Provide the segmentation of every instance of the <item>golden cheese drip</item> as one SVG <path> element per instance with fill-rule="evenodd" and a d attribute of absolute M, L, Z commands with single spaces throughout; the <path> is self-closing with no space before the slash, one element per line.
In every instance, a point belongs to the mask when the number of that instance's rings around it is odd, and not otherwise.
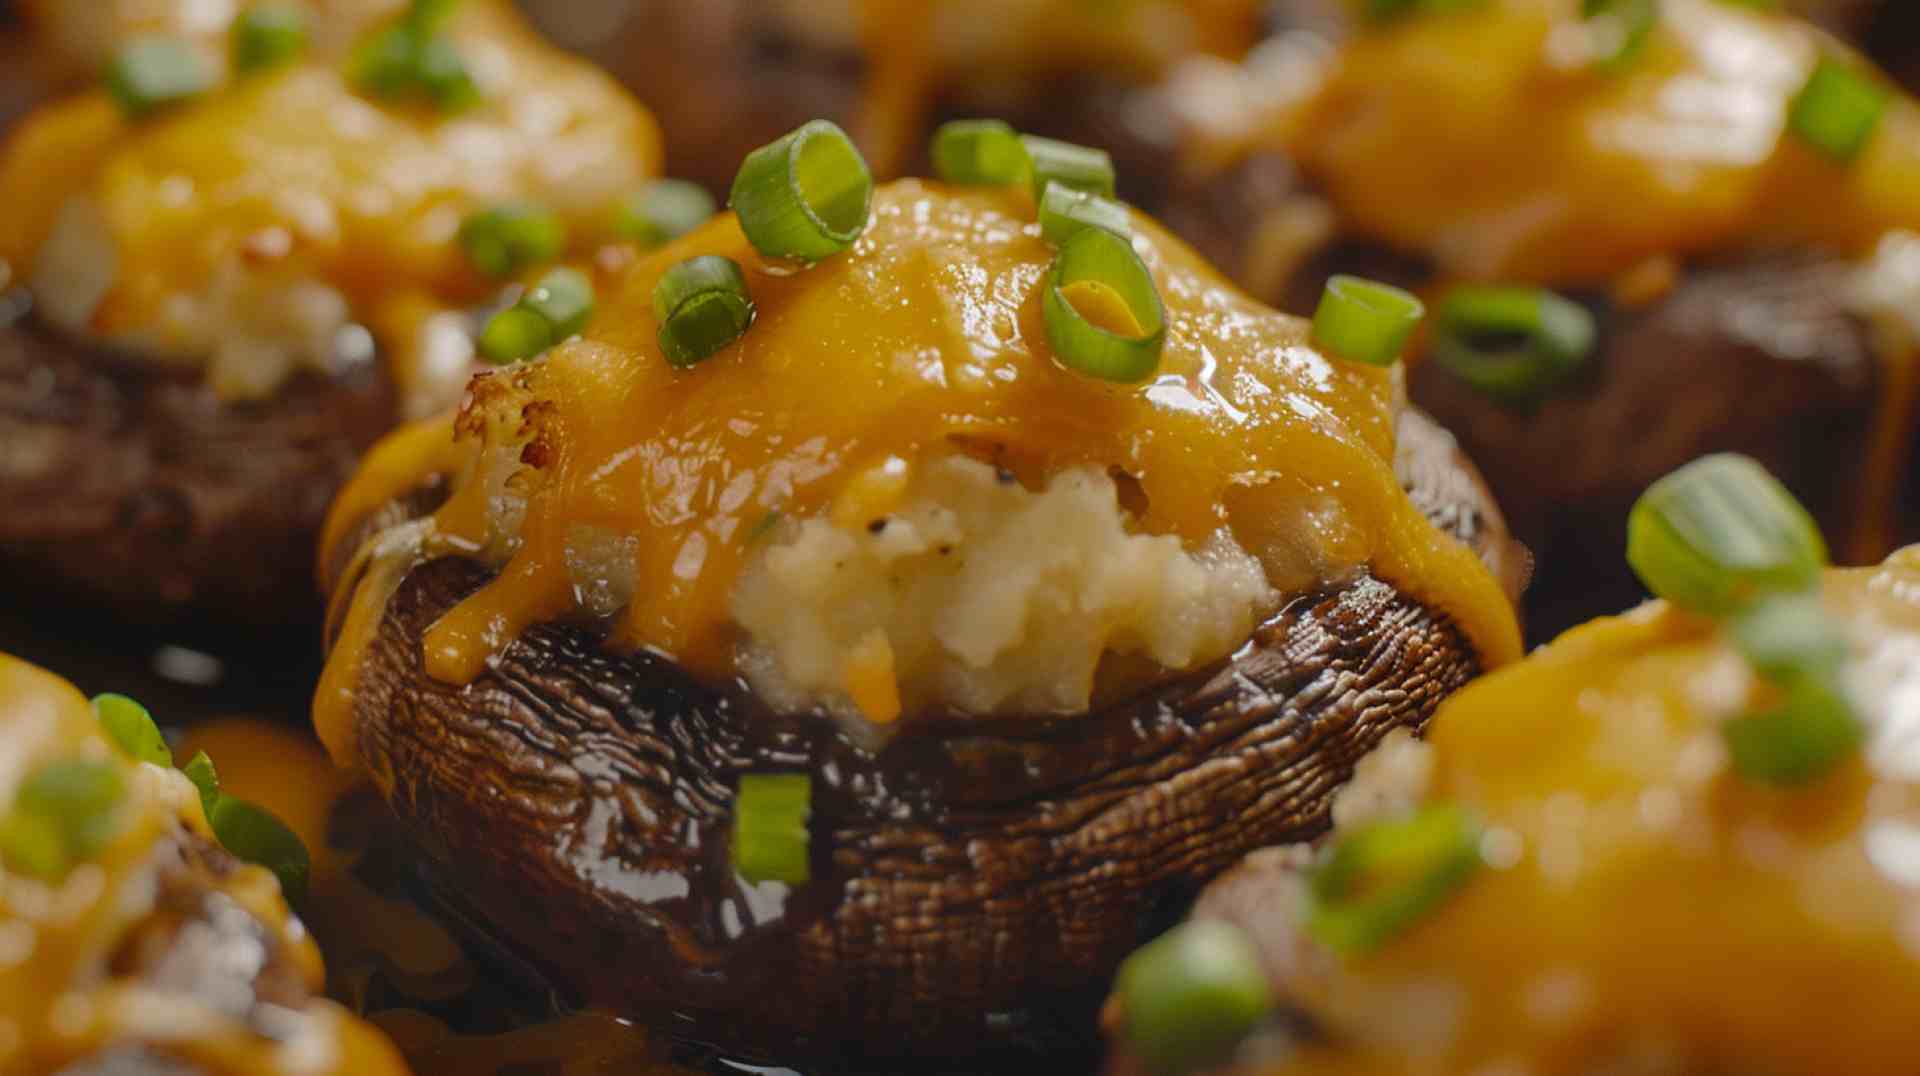
<path fill-rule="evenodd" d="M 0 804 L 10 804 L 23 780 L 42 764 L 76 758 L 110 762 L 120 769 L 127 786 L 120 831 L 107 847 L 51 885 L 0 868 L 0 941 L 7 949 L 0 966 L 0 1073 L 40 1076 L 116 1043 L 144 1043 L 165 1054 L 232 1076 L 397 1076 L 405 1070 L 383 1035 L 328 1002 L 317 1002 L 292 1017 L 285 1038 L 268 1039 L 177 990 L 160 990 L 110 973 L 109 963 L 128 929 L 149 912 L 154 845 L 180 826 L 212 841 L 196 790 L 179 772 L 129 760 L 107 741 L 86 699 L 67 682 L 17 659 L 0 654 Z M 307 987 L 317 991 L 323 978 L 319 953 L 302 925 L 290 915 L 270 871 L 244 865 L 223 880 L 221 891 L 271 931 Z"/>
<path fill-rule="evenodd" d="M 850 252 L 804 269 L 759 258 L 728 214 L 636 265 L 585 337 L 510 375 L 520 390 L 492 394 L 509 425 L 531 415 L 539 465 L 515 551 L 488 585 L 445 615 L 425 637 L 426 668 L 446 682 L 465 683 L 526 627 L 574 612 L 568 545 L 584 529 L 634 537 L 635 596 L 614 624 L 610 645 L 663 652 L 708 675 L 731 675 L 730 596 L 756 525 L 774 511 L 804 516 L 826 508 L 852 480 L 886 464 L 952 451 L 986 452 L 1028 479 L 1082 463 L 1123 470 L 1138 479 L 1145 500 L 1139 527 L 1198 544 L 1228 525 L 1284 589 L 1312 586 L 1360 564 L 1454 618 L 1490 667 L 1518 655 L 1514 615 L 1496 582 L 1469 549 L 1435 529 L 1404 495 L 1393 470 L 1397 371 L 1328 360 L 1306 344 L 1306 324 L 1247 299 L 1149 219 L 1135 217 L 1136 241 L 1167 305 L 1169 335 L 1158 375 L 1139 386 L 1106 384 L 1059 366 L 1046 343 L 1038 290 L 1052 258 L 1023 191 L 957 189 L 905 180 L 877 191 L 869 230 Z M 734 258 L 745 267 L 759 316 L 744 338 L 688 372 L 672 369 L 660 355 L 649 299 L 659 275 L 685 258 L 708 253 Z M 414 481 L 444 472 L 451 434 L 411 430 L 377 449 L 366 472 L 346 489 L 328 532 L 336 544 L 352 521 Z M 378 624 L 381 586 L 362 586 L 316 702 L 316 725 L 338 761 L 351 764 L 351 699 L 358 653 Z M 488 548 L 488 487 L 476 480 L 460 485 L 434 520 L 428 546 L 452 552 Z"/>
<path fill-rule="evenodd" d="M 1825 603 L 1856 635 L 1855 674 L 1871 729 L 1865 754 L 1808 790 L 1781 792 L 1754 787 L 1728 770 L 1718 723 L 1762 699 L 1758 683 L 1713 625 L 1658 604 L 1574 630 L 1527 660 L 1472 684 L 1443 706 L 1430 731 L 1433 801 L 1459 803 L 1484 820 L 1499 867 L 1482 869 L 1457 896 L 1375 953 L 1304 976 L 1305 1001 L 1331 1023 L 1329 1042 L 1271 1070 L 1291 1076 L 1413 1071 L 1458 1075 L 1508 1065 L 1546 1076 L 1622 1070 L 1801 1074 L 1905 1071 L 1920 1048 L 1911 1005 L 1920 988 L 1920 760 L 1914 679 L 1920 675 L 1920 547 L 1901 552 L 1880 568 L 1830 572 Z M 1662 1059 L 1652 1070 L 1628 1065 L 1633 1057 Z"/>
<path fill-rule="evenodd" d="M 167 349 L 181 295 L 200 296 L 238 269 L 269 280 L 318 282 L 340 293 L 399 367 L 395 379 L 406 389 L 431 380 L 431 372 L 409 370 L 425 321 L 440 308 L 464 308 L 487 296 L 495 285 L 471 268 L 455 236 L 466 215 L 499 202 L 528 201 L 551 208 L 566 221 L 579 252 L 605 233 L 614 201 L 657 172 L 661 156 L 658 131 L 650 115 L 602 72 L 543 43 L 504 0 L 467 0 L 448 27 L 484 95 L 477 106 L 449 115 L 415 103 L 385 103 L 356 94 L 341 64 L 314 55 L 288 69 L 242 80 L 179 110 L 131 122 L 99 90 L 35 114 L 15 133 L 0 161 L 0 255 L 14 279 L 28 280 L 65 207 L 87 205 L 109 244 L 108 289 L 91 314 L 91 329 Z"/>

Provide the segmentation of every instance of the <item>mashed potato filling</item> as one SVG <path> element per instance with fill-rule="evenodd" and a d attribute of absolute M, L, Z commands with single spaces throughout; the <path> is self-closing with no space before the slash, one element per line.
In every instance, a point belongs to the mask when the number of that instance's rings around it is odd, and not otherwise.
<path fill-rule="evenodd" d="M 885 723 L 904 713 L 943 708 L 970 713 L 1017 712 L 1070 713 L 1088 709 L 1104 657 L 1136 656 L 1168 669 L 1186 669 L 1228 655 L 1279 602 L 1259 563 L 1223 530 L 1195 551 L 1175 537 L 1133 533 L 1111 476 L 1087 465 L 1060 472 L 1040 490 L 1028 490 L 1005 472 L 967 457 L 951 457 L 920 467 L 896 509 L 872 520 L 838 521 L 831 517 L 779 522 L 750 558 L 734 596 L 732 610 L 745 635 L 740 666 L 757 692 L 783 711 L 815 705 Z"/>

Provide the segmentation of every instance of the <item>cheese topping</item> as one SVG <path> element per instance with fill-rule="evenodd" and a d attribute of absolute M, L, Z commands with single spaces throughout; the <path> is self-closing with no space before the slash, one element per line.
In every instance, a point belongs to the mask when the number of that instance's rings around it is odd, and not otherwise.
<path fill-rule="evenodd" d="M 0 261 L 36 291 L 42 310 L 60 325 L 158 359 L 205 369 L 227 397 L 263 396 L 299 366 L 329 369 L 367 354 L 368 335 L 388 353 L 394 376 L 414 414 L 426 414 L 456 398 L 464 367 L 451 377 L 436 314 L 484 301 L 496 286 L 471 268 L 456 237 L 466 215 L 499 202 L 532 201 L 561 215 L 582 254 L 605 232 L 614 202 L 656 171 L 661 153 L 653 120 L 605 75 L 541 43 L 503 0 L 468 0 L 447 29 L 481 88 L 480 104 L 448 115 L 421 105 L 380 102 L 357 93 L 340 66 L 315 56 L 284 70 L 246 79 L 175 111 L 141 121 L 127 121 L 101 91 L 43 111 L 17 132 L 0 164 Z"/>
<path fill-rule="evenodd" d="M 1878 568 L 1830 572 L 1823 598 L 1853 638 L 1852 685 L 1870 736 L 1863 754 L 1807 790 L 1767 790 L 1731 772 L 1718 724 L 1761 701 L 1761 685 L 1714 625 L 1658 603 L 1572 631 L 1524 662 L 1477 681 L 1445 703 L 1429 731 L 1430 758 L 1415 768 L 1434 801 L 1463 805 L 1487 827 L 1481 851 L 1490 864 L 1455 896 L 1376 952 L 1301 976 L 1306 1007 L 1330 1027 L 1329 1046 L 1304 1046 L 1285 1074 L 1402 1072 L 1414 1057 L 1431 1073 L 1488 1072 L 1501 1065 L 1549 1076 L 1595 1072 L 1600 1060 L 1648 1051 L 1661 1063 L 1631 1072 L 1897 1072 L 1920 1048 L 1910 1002 L 1920 990 L 1920 547 L 1910 548 Z"/>
<path fill-rule="evenodd" d="M 1136 244 L 1167 304 L 1168 336 L 1158 376 L 1136 387 L 1096 381 L 1058 365 L 1045 342 L 1038 287 L 1052 259 L 1023 190 L 964 190 L 905 180 L 876 190 L 870 227 L 849 252 L 804 269 L 759 258 L 728 214 L 635 265 L 584 339 L 560 346 L 542 360 L 477 381 L 456 440 L 446 426 L 408 430 L 379 446 L 333 509 L 323 563 L 335 562 L 346 533 L 373 509 L 438 473 L 459 471 L 452 497 L 404 555 L 457 552 L 500 564 L 497 578 L 445 615 L 426 637 L 426 668 L 446 682 L 468 682 L 527 626 L 584 611 L 569 553 L 584 533 L 631 537 L 632 597 L 612 621 L 609 646 L 657 650 L 708 676 L 731 676 L 738 637 L 730 605 L 747 555 L 770 512 L 800 519 L 835 513 L 843 495 L 863 505 L 889 496 L 886 462 L 970 454 L 1005 468 L 1030 489 L 1078 465 L 1126 476 L 1128 506 L 1138 533 L 1172 536 L 1196 552 L 1223 528 L 1265 568 L 1268 586 L 1294 594 L 1363 566 L 1452 617 L 1489 667 L 1518 654 L 1518 630 L 1500 587 L 1468 548 L 1435 529 L 1404 495 L 1392 467 L 1399 384 L 1396 370 L 1330 361 L 1306 344 L 1306 324 L 1245 298 L 1150 220 L 1135 217 Z M 701 253 L 733 257 L 745 268 L 759 316 L 742 340 L 686 372 L 661 357 L 649 297 L 663 271 Z M 357 652 L 377 625 L 381 586 L 368 582 L 337 622 L 345 626 L 318 694 L 316 723 L 337 760 L 352 761 L 351 706 Z M 375 567 L 373 576 L 391 586 L 399 573 Z"/>
<path fill-rule="evenodd" d="M 150 913 L 156 891 L 152 877 L 154 844 L 177 827 L 187 827 L 212 842 L 197 790 L 180 772 L 130 760 L 109 743 L 87 701 L 70 684 L 17 659 L 0 654 L 0 804 L 12 805 L 23 781 L 43 764 L 78 759 L 111 763 L 122 772 L 126 787 L 118 833 L 105 848 L 75 866 L 59 882 L 46 882 L 0 867 L 0 1073 L 30 1076 L 51 1072 L 116 1043 L 147 1043 L 166 1054 L 230 1076 L 329 1076 L 350 1073 L 378 1076 L 402 1072 L 392 1047 L 377 1033 L 326 1001 L 289 1015 L 284 1037 L 270 1040 L 186 994 L 114 975 L 108 965 L 128 929 Z M 262 867 L 240 866 L 224 882 L 222 895 L 275 934 L 309 989 L 318 992 L 323 978 L 318 950 L 286 908 L 272 874 Z"/>

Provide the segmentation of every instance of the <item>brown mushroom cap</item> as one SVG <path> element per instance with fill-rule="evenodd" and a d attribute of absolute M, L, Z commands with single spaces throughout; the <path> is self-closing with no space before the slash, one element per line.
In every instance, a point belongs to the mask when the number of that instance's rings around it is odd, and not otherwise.
<path fill-rule="evenodd" d="M 740 1049 L 968 1054 L 1016 1035 L 1025 1018 L 1076 1009 L 1081 1034 L 1096 990 L 1165 899 L 1181 899 L 1252 847 L 1314 835 L 1326 825 L 1329 798 L 1359 757 L 1392 728 L 1422 726 L 1443 697 L 1478 671 L 1477 658 L 1452 623 L 1363 571 L 1343 584 L 1296 596 L 1233 657 L 1089 714 L 1063 719 L 916 719 L 877 752 L 858 747 L 817 714 L 775 715 L 739 683 L 704 683 L 658 656 L 607 654 L 588 628 L 550 623 L 527 631 L 465 688 L 437 682 L 422 668 L 422 633 L 489 576 L 481 566 L 449 557 L 413 568 L 392 598 L 360 668 L 352 712 L 359 760 L 427 858 L 423 868 L 470 922 L 575 1003 L 641 1016 L 669 1009 L 689 1018 L 682 1030 Z M 733 790 L 741 773 L 805 771 L 813 782 L 812 882 L 792 890 L 746 884 L 732 872 L 728 844 Z M 1400 465 L 1419 502 L 1487 556 L 1503 579 L 1519 578 L 1503 522 L 1449 437 L 1414 418 Z"/>
<path fill-rule="evenodd" d="M 375 363 L 363 364 L 331 380 L 302 375 L 268 401 L 224 403 L 195 375 L 121 360 L 63 337 L 29 314 L 0 319 L 0 499 L 9 509 L 0 519 L 0 573 L 12 588 L 94 595 L 128 618 L 172 621 L 194 613 L 242 623 L 311 623 L 318 613 L 307 567 L 329 501 L 366 447 L 396 421 L 393 391 Z"/>

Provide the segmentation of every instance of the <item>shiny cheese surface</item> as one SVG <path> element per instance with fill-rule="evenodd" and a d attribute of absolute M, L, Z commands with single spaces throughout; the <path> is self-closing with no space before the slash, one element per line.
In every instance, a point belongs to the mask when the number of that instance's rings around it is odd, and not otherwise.
<path fill-rule="evenodd" d="M 539 41 L 504 0 L 466 0 L 448 28 L 481 89 L 481 104 L 449 115 L 417 103 L 379 101 L 357 94 L 340 64 L 317 56 L 280 71 L 241 80 L 178 110 L 132 123 L 99 90 L 41 112 L 15 133 L 0 164 L 0 256 L 14 280 L 31 279 L 36 257 L 76 195 L 96 210 L 111 258 L 109 287 L 91 315 L 90 329 L 106 337 L 161 337 L 177 296 L 205 294 L 224 272 L 318 282 L 346 296 L 356 318 L 388 349 L 402 354 L 415 344 L 415 331 L 437 308 L 463 308 L 489 296 L 495 286 L 470 268 L 456 236 L 466 215 L 501 201 L 526 200 L 559 212 L 582 251 L 604 235 L 614 202 L 658 170 L 660 149 L 653 119 L 605 75 Z"/>
<path fill-rule="evenodd" d="M 102 852 L 75 867 L 59 883 L 45 883 L 0 868 L 0 1074 L 40 1076 L 117 1042 L 139 1043 L 222 1076 L 397 1076 L 404 1071 L 396 1053 L 380 1034 L 326 1001 L 289 1016 L 286 1035 L 278 1041 L 262 1037 L 177 989 L 160 990 L 113 974 L 110 964 L 127 931 L 151 911 L 154 845 L 176 827 L 189 827 L 211 841 L 196 790 L 180 773 L 125 758 L 104 737 L 86 698 L 67 682 L 15 658 L 0 654 L 0 803 L 11 804 L 21 783 L 41 765 L 69 759 L 107 760 L 120 768 L 127 786 L 120 832 Z M 318 990 L 322 977 L 319 952 L 288 910 L 271 872 L 243 865 L 225 880 L 222 892 L 275 934 L 309 989 Z"/>
<path fill-rule="evenodd" d="M 659 650 L 709 675 L 729 674 L 733 643 L 727 605 L 746 551 L 770 513 L 846 512 L 862 522 L 885 513 L 894 477 L 926 456 L 963 451 L 996 461 L 1030 483 L 1065 466 L 1088 463 L 1125 472 L 1139 482 L 1138 528 L 1198 543 L 1227 526 L 1285 591 L 1336 579 L 1360 564 L 1453 617 L 1489 666 L 1517 656 L 1518 630 L 1499 586 L 1469 549 L 1435 529 L 1405 496 L 1393 472 L 1395 414 L 1401 405 L 1398 370 L 1333 361 L 1307 345 L 1307 323 L 1249 300 L 1148 219 L 1135 216 L 1136 243 L 1166 302 L 1169 331 L 1158 374 L 1139 386 L 1105 383 L 1060 366 L 1046 342 L 1039 288 L 1052 258 L 1024 191 L 968 190 L 904 180 L 877 190 L 869 229 L 849 252 L 806 269 L 758 257 L 727 214 L 633 267 L 584 338 L 475 385 L 459 443 L 444 425 L 410 428 L 378 447 L 333 510 L 326 561 L 367 512 L 436 473 L 469 466 L 483 443 L 475 428 L 525 428 L 533 467 L 518 479 L 527 502 L 517 548 L 499 560 L 499 577 L 441 618 L 425 639 L 428 671 L 446 681 L 467 682 L 526 626 L 576 613 L 569 555 L 583 534 L 630 536 L 635 596 L 613 623 L 611 646 Z M 699 253 L 729 256 L 744 265 L 759 317 L 742 339 L 691 370 L 674 370 L 660 355 L 649 296 L 663 271 Z M 349 716 L 356 652 L 377 624 L 380 585 L 362 585 L 320 689 L 316 721 L 336 759 L 352 759 Z M 498 546 L 488 484 L 466 480 L 430 524 L 425 552 L 477 552 Z"/>
<path fill-rule="evenodd" d="M 18 0 L 28 18 L 30 32 L 41 54 L 36 59 L 63 67 L 76 78 L 95 74 L 119 47 L 143 34 L 163 34 L 191 40 L 210 63 L 225 66 L 229 57 L 229 30 L 236 16 L 250 4 L 250 0 Z M 326 54 L 335 54 L 346 48 L 359 33 L 404 10 L 408 0 L 304 0 L 309 42 Z"/>
<path fill-rule="evenodd" d="M 1879 568 L 1830 573 L 1824 600 L 1853 636 L 1852 680 L 1871 730 L 1864 755 L 1805 791 L 1767 791 L 1729 772 L 1717 723 L 1762 699 L 1761 686 L 1712 625 L 1657 604 L 1573 631 L 1532 657 L 1472 684 L 1442 707 L 1429 734 L 1435 762 L 1431 799 L 1464 804 L 1490 827 L 1482 849 L 1495 861 L 1447 904 L 1371 956 L 1306 972 L 1294 987 L 1340 1045 L 1311 1049 L 1275 1073 L 1420 1073 L 1763 1072 L 1781 1074 L 1910 1071 L 1920 1046 L 1912 999 L 1920 995 L 1920 549 L 1907 549 Z"/>
<path fill-rule="evenodd" d="M 1792 242 L 1862 253 L 1890 228 L 1920 227 L 1920 109 L 1898 93 L 1860 158 L 1844 165 L 1822 158 L 1786 129 L 1787 108 L 1822 53 L 1845 50 L 1804 22 L 1717 0 L 1667 0 L 1642 53 L 1618 71 L 1597 65 L 1578 0 L 1493 0 L 1458 12 L 1417 15 L 1357 34 L 1330 57 L 1299 50 L 1279 57 L 1294 68 L 1293 78 L 1273 73 L 1264 133 L 1293 151 L 1353 229 L 1433 257 L 1451 274 L 1562 283 L 1604 281 L 1652 257 Z"/>

